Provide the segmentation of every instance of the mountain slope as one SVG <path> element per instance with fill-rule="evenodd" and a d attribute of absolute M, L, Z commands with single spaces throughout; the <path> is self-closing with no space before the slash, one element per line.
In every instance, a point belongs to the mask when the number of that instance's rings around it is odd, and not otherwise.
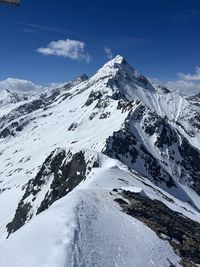
<path fill-rule="evenodd" d="M 0 259 L 4 266 L 57 266 L 132 266 L 133 261 L 138 266 L 197 266 L 200 262 L 200 242 L 198 234 L 191 243 L 191 237 L 200 230 L 200 192 L 199 107 L 190 101 L 169 91 L 165 88 L 156 88 L 141 74 L 132 68 L 123 57 L 119 56 L 105 64 L 92 78 L 84 76 L 61 87 L 28 98 L 20 102 L 0 106 L 0 158 L 1 162 L 0 177 L 0 215 L 2 219 L 0 225 Z M 169 220 L 170 210 L 176 224 L 174 228 L 170 228 L 171 222 L 164 226 L 155 215 L 153 222 L 144 216 L 148 215 L 147 211 L 140 217 L 136 211 L 140 202 L 146 207 L 154 200 L 152 214 L 160 210 L 163 221 Z M 188 231 L 180 226 L 183 222 L 189 226 Z"/>

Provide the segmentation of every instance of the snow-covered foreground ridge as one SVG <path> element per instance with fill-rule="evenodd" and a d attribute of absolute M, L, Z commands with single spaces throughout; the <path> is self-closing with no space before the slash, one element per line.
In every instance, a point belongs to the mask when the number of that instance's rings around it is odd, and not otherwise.
<path fill-rule="evenodd" d="M 0 267 L 35 267 L 124 266 L 128 267 L 159 266 L 198 266 L 200 262 L 200 113 L 197 95 L 187 99 L 162 87 L 155 87 L 142 75 L 131 67 L 122 56 L 118 56 L 102 67 L 93 77 L 89 78 L 85 75 L 56 89 L 32 96 L 24 96 L 14 92 L 6 91 L 6 96 L 0 105 Z"/>

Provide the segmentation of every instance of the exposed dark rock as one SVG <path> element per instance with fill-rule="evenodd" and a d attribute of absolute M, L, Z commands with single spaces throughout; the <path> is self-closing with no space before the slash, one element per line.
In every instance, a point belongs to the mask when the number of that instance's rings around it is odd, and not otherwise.
<path fill-rule="evenodd" d="M 171 92 L 167 87 L 163 86 L 158 86 L 158 90 L 156 90 L 160 93 L 165 94 L 171 93 Z"/>
<path fill-rule="evenodd" d="M 135 163 L 138 155 L 138 151 L 135 149 L 134 145 L 138 144 L 137 143 L 137 140 L 135 136 L 133 135 L 126 135 L 125 137 L 125 132 L 122 130 L 121 130 L 117 132 L 114 132 L 113 136 L 108 138 L 107 142 L 107 146 L 105 150 L 104 149 L 104 153 L 111 157 L 113 157 L 113 156 L 118 159 L 121 159 L 120 155 L 121 156 L 131 155 L 131 162 L 134 163 Z"/>
<path fill-rule="evenodd" d="M 139 103 L 139 101 L 135 100 L 137 101 L 131 101 L 119 100 L 118 103 L 117 109 L 121 109 L 123 114 L 125 112 L 126 112 L 131 110 L 135 104 L 138 105 Z"/>
<path fill-rule="evenodd" d="M 54 157 L 55 151 L 53 151 L 46 159 L 41 168 L 37 174 L 35 178 L 30 180 L 27 185 L 26 190 L 16 210 L 16 211 L 15 215 L 13 219 L 7 226 L 8 236 L 23 226 L 27 221 L 31 219 L 31 214 L 30 216 L 31 209 L 32 207 L 31 202 L 26 201 L 27 198 L 31 196 L 33 197 L 32 201 L 34 201 L 36 195 L 40 192 L 42 187 L 47 181 L 46 182 L 48 175 L 50 175 L 53 171 L 53 169 L 61 167 L 59 163 L 66 157 L 65 151 L 61 151 L 56 155 Z"/>
<path fill-rule="evenodd" d="M 114 192 L 118 192 L 118 189 L 114 188 L 113 191 Z"/>
<path fill-rule="evenodd" d="M 181 179 L 183 179 L 189 175 L 191 180 L 192 178 L 192 182 L 191 186 L 200 196 L 200 151 L 197 149 L 191 146 L 189 142 L 185 139 L 187 138 L 182 138 L 182 142 L 180 146 L 178 148 L 181 155 L 183 159 L 181 162 L 181 163 L 182 168 Z"/>
<path fill-rule="evenodd" d="M 101 92 L 99 91 L 96 92 L 92 91 L 91 92 L 85 104 L 85 106 L 90 106 L 94 101 L 99 99 L 103 96 Z"/>
<path fill-rule="evenodd" d="M 29 216 L 29 219 L 31 219 L 31 214 L 30 216 L 29 213 L 32 207 L 30 203 L 25 203 L 22 201 L 21 200 L 18 206 L 16 211 L 15 216 L 12 221 L 13 222 L 8 223 L 6 227 L 7 227 L 8 235 L 9 238 L 9 235 L 17 230 L 23 226 L 26 222 L 28 218 L 28 214 Z"/>
<path fill-rule="evenodd" d="M 115 201 L 120 204 L 120 206 L 128 205 L 128 203 L 124 200 L 121 198 L 116 198 Z"/>
<path fill-rule="evenodd" d="M 98 115 L 98 112 L 94 112 L 89 116 L 89 120 L 93 120 L 95 117 L 96 116 Z"/>
<path fill-rule="evenodd" d="M 142 144 L 140 147 L 143 152 L 142 158 L 144 159 L 144 165 L 148 171 L 149 174 L 153 177 L 156 182 L 163 182 L 165 183 L 167 187 L 171 188 L 172 187 L 176 187 L 176 185 L 174 181 L 170 175 L 159 165 L 157 159 L 153 157 L 153 155 L 147 151 L 147 150 Z"/>
<path fill-rule="evenodd" d="M 69 98 L 71 95 L 70 93 L 66 93 L 62 95 L 62 101 L 63 101 Z"/>
<path fill-rule="evenodd" d="M 99 118 L 100 119 L 105 119 L 110 117 L 111 113 L 109 112 L 104 112 L 106 113 L 102 113 Z"/>
<path fill-rule="evenodd" d="M 191 146 L 187 139 L 180 134 L 177 129 L 173 128 L 168 122 L 166 117 L 162 118 L 150 110 L 140 102 L 137 102 L 133 110 L 131 109 L 125 121 L 123 128 L 116 132 L 107 139 L 105 149 L 102 151 L 109 156 L 118 159 L 132 169 L 134 169 L 146 176 L 157 184 L 161 183 L 165 184 L 168 188 L 176 187 L 176 183 L 174 182 L 174 178 L 178 179 L 182 182 L 185 183 L 191 187 L 200 195 L 200 179 L 199 181 L 200 173 L 200 151 Z M 155 151 L 151 151 L 146 143 L 148 144 L 148 138 L 153 135 Z M 119 105 L 122 108 L 127 106 L 127 102 L 121 101 Z M 143 140 L 142 134 L 138 133 L 138 129 L 143 132 L 143 136 L 147 139 Z M 155 157 L 155 153 L 159 155 L 160 160 Z M 137 165 L 139 161 L 141 165 Z M 171 169 L 173 164 L 173 170 Z"/>
<path fill-rule="evenodd" d="M 0 133 L 0 138 L 6 138 L 8 136 L 14 136 L 14 132 L 7 127 L 3 129 Z"/>
<path fill-rule="evenodd" d="M 51 205 L 57 200 L 61 198 L 73 190 L 80 182 L 86 178 L 86 164 L 84 156 L 84 154 L 82 151 L 73 155 L 71 160 L 67 164 L 59 165 L 61 164 L 52 166 L 52 171 L 54 174 L 54 178 L 52 183 L 51 184 L 49 192 L 47 193 L 38 210 L 37 213 L 38 214 L 46 209 Z"/>
<path fill-rule="evenodd" d="M 189 123 L 197 129 L 200 130 L 200 111 L 198 114 L 197 112 L 191 117 L 190 117 L 188 121 L 189 121 Z"/>
<path fill-rule="evenodd" d="M 163 145 L 170 146 L 178 141 L 178 138 L 176 130 L 174 129 L 168 124 L 167 119 L 168 118 L 162 118 L 158 116 L 154 113 L 150 112 L 149 111 L 143 120 L 143 125 L 145 133 L 146 133 L 150 136 L 151 136 L 156 133 L 157 135 L 157 139 L 155 143 L 155 144 L 158 148 L 162 148 L 165 146 Z"/>
<path fill-rule="evenodd" d="M 104 109 L 109 106 L 110 100 L 110 98 L 108 97 L 104 98 L 100 98 L 95 106 L 95 109 Z"/>
<path fill-rule="evenodd" d="M 56 153 L 56 151 L 51 152 L 51 154 L 47 157 L 42 166 L 37 174 L 35 178 L 31 179 L 28 183 L 25 193 L 22 199 L 23 200 L 24 200 L 29 196 L 32 194 L 34 196 L 38 194 L 41 190 L 42 185 L 44 185 L 47 181 L 48 178 L 47 177 L 51 174 L 59 171 L 60 166 L 65 158 L 66 158 L 66 153 L 64 150 L 60 150 L 60 151 Z"/>
<path fill-rule="evenodd" d="M 182 259 L 181 264 L 185 267 L 189 267 L 196 266 L 196 264 L 200 264 L 200 224 L 186 217 L 181 214 L 170 209 L 164 204 L 157 200 L 152 200 L 139 194 L 128 191 L 123 190 L 121 194 L 123 199 L 117 198 L 116 200 L 120 205 L 125 213 L 143 222 L 150 228 L 161 238 L 169 241 L 175 252 Z M 124 199 L 128 200 L 127 203 Z"/>
<path fill-rule="evenodd" d="M 34 214 L 38 214 L 45 210 L 50 206 L 57 200 L 63 197 L 73 190 L 81 181 L 85 179 L 88 172 L 90 172 L 93 167 L 99 167 L 98 159 L 93 158 L 86 163 L 84 154 L 83 150 L 74 154 L 70 151 L 66 152 L 65 150 L 59 149 L 54 151 L 48 156 L 37 174 L 35 178 L 30 180 L 25 188 L 25 192 L 17 208 L 15 215 L 13 219 L 7 226 L 8 236 L 23 226 L 26 222 L 30 220 Z M 37 198 L 38 194 L 42 191 L 45 186 L 48 190 L 41 202 L 40 206 L 37 211 L 33 210 L 32 208 Z"/>
<path fill-rule="evenodd" d="M 49 96 L 45 99 L 47 101 L 45 102 L 49 104 L 54 102 L 56 98 L 60 95 L 60 90 L 58 89 L 54 89 Z"/>
<path fill-rule="evenodd" d="M 136 165 L 137 159 L 143 163 L 146 170 L 149 175 L 150 179 L 157 183 L 165 183 L 167 187 L 171 188 L 172 187 L 177 187 L 173 180 L 171 176 L 166 172 L 157 160 L 144 146 L 140 140 L 139 140 L 131 129 L 132 127 L 128 118 L 124 129 L 118 131 L 113 133 L 113 136 L 108 138 L 106 142 L 106 146 L 103 152 L 110 157 L 118 159 L 129 167 L 141 171 L 141 166 Z M 134 116 L 137 121 L 140 118 L 142 110 Z M 147 173 L 142 173 L 145 175 Z"/>
<path fill-rule="evenodd" d="M 78 126 L 78 124 L 77 123 L 73 123 L 69 126 L 68 131 L 74 131 Z"/>
<path fill-rule="evenodd" d="M 189 96 L 187 99 L 190 103 L 198 107 L 200 107 L 200 93 L 197 94 L 193 96 Z"/>
<path fill-rule="evenodd" d="M 0 138 L 5 138 L 9 136 L 15 136 L 17 132 L 18 132 L 22 131 L 25 126 L 29 123 L 29 120 L 25 119 L 27 118 L 23 118 L 18 121 L 15 121 L 11 123 L 6 127 L 4 129 L 0 131 Z"/>

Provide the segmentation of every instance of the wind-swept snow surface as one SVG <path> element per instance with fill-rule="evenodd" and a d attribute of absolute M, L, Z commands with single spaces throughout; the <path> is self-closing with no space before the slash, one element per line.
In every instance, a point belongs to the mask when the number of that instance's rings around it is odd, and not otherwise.
<path fill-rule="evenodd" d="M 106 192 L 84 191 L 76 191 L 59 201 L 47 211 L 39 215 L 0 246 L 0 251 L 1 265 L 7 267 L 14 266 L 18 267 L 25 266 L 33 267 L 38 266 L 58 267 L 71 266 L 131 266 L 170 266 L 170 262 L 178 265 L 179 259 L 175 254 L 167 241 L 161 240 L 154 232 L 137 220 L 133 219 L 121 212 L 117 206 L 113 204 Z"/>

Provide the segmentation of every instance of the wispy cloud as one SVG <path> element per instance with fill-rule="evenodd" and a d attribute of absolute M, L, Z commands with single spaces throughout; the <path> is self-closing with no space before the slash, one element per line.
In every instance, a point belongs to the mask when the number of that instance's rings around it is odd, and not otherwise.
<path fill-rule="evenodd" d="M 158 79 L 149 79 L 153 82 L 157 84 L 162 84 L 169 88 L 170 90 L 175 91 L 177 90 L 178 91 L 183 95 L 193 95 L 200 92 L 200 69 L 198 66 L 194 74 L 190 74 L 178 73 L 177 75 L 177 79 L 172 80 L 165 82 L 163 82 Z"/>
<path fill-rule="evenodd" d="M 20 30 L 26 33 L 30 33 L 31 34 L 35 32 L 35 30 L 30 28 L 23 28 Z"/>
<path fill-rule="evenodd" d="M 49 31 L 53 32 L 64 33 L 74 35 L 76 35 L 76 33 L 69 31 L 68 30 L 55 27 L 43 25 L 38 24 L 34 24 L 30 23 L 20 22 L 19 24 L 23 25 L 25 28 L 29 28 L 31 30 L 35 29 L 33 30 Z"/>
<path fill-rule="evenodd" d="M 194 74 L 190 74 L 178 73 L 179 78 L 186 81 L 200 81 L 200 67 L 196 67 L 196 72 Z"/>
<path fill-rule="evenodd" d="M 107 47 L 104 47 L 104 50 L 106 54 L 107 58 L 111 60 L 113 58 L 113 54 L 111 49 Z"/>
<path fill-rule="evenodd" d="M 64 40 L 53 41 L 45 47 L 38 48 L 37 51 L 38 52 L 44 55 L 52 55 L 60 57 L 69 58 L 73 60 L 84 60 L 89 63 L 91 60 L 91 56 L 87 53 L 85 51 L 85 43 L 80 41 L 68 39 Z"/>
<path fill-rule="evenodd" d="M 1 90 L 5 90 L 7 89 L 12 91 L 27 92 L 33 91 L 41 89 L 41 86 L 35 84 L 30 81 L 26 80 L 17 79 L 13 78 L 8 78 L 8 79 L 0 81 L 0 92 Z"/>
<path fill-rule="evenodd" d="M 165 86 L 174 91 L 174 90 L 178 90 L 182 95 L 193 95 L 200 92 L 200 81 L 199 83 L 195 82 L 182 80 L 178 79 L 178 80 L 169 81 L 165 83 Z"/>

